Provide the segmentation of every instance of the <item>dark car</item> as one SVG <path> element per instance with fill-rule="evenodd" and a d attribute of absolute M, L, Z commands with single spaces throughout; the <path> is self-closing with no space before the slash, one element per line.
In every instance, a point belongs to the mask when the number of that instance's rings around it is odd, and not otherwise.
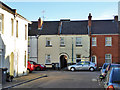
<path fill-rule="evenodd" d="M 37 64 L 36 62 L 32 61 L 30 61 L 31 64 L 35 64 L 34 65 L 36 71 L 45 70 L 46 68 L 46 66 L 41 64 Z"/>
<path fill-rule="evenodd" d="M 105 81 L 104 84 L 105 82 L 104 87 L 107 88 L 107 90 L 111 89 L 110 90 L 120 89 L 120 67 L 114 67 L 112 68 L 108 71 L 107 77 L 106 75 Z"/>
<path fill-rule="evenodd" d="M 104 63 L 101 70 L 101 75 L 104 75 L 105 73 L 105 71 L 107 67 L 110 63 Z"/>
<path fill-rule="evenodd" d="M 103 76 L 106 77 L 107 73 L 111 68 L 116 67 L 120 67 L 120 64 L 112 64 L 110 63 L 106 68 L 105 72 Z"/>
<path fill-rule="evenodd" d="M 27 63 L 27 68 L 28 72 L 32 73 L 30 72 L 34 71 L 35 67 L 33 63 L 32 65 L 29 60 Z"/>

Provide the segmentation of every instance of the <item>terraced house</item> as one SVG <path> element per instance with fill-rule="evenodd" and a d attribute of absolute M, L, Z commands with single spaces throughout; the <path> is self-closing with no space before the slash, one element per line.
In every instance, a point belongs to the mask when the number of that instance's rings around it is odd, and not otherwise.
<path fill-rule="evenodd" d="M 0 68 L 6 67 L 10 73 L 10 75 L 18 76 L 26 74 L 27 68 L 27 54 L 28 50 L 27 46 L 28 40 L 28 23 L 30 23 L 30 21 L 29 21 L 25 18 L 19 14 L 17 13 L 16 9 L 13 9 L 1 2 L 0 3 Z"/>
<path fill-rule="evenodd" d="M 40 63 L 44 64 L 48 67 L 52 67 L 52 64 L 54 63 L 59 67 L 61 68 L 68 67 L 66 66 L 70 63 L 76 63 L 82 60 L 89 60 L 90 52 L 90 38 L 88 34 L 88 21 L 71 21 L 68 19 L 62 19 L 59 21 L 44 21 L 42 25 L 41 19 L 38 19 L 38 21 L 33 21 L 31 25 L 29 27 L 29 37 L 31 37 L 39 35 L 38 40 L 38 63 Z M 30 57 L 31 59 L 32 61 L 32 57 Z M 31 45 L 33 48 L 32 44 Z"/>
<path fill-rule="evenodd" d="M 45 21 L 42 23 L 41 19 L 38 19 L 38 21 L 32 21 L 34 22 L 30 25 L 29 26 L 29 37 L 38 37 L 36 46 L 38 46 L 38 50 L 36 53 L 36 55 L 38 63 L 41 63 L 46 65 L 49 67 L 53 66 L 52 65 L 52 63 L 56 63 L 60 68 L 66 67 L 69 63 L 76 63 L 82 60 L 89 60 L 97 64 L 97 67 L 99 67 L 103 65 L 103 63 L 119 63 L 120 61 L 120 54 L 119 56 L 120 50 L 120 43 L 119 26 L 118 17 L 116 16 L 115 15 L 114 19 L 108 20 L 92 20 L 92 16 L 89 13 L 88 20 L 78 21 L 70 21 L 69 19 L 65 20 L 55 21 Z M 31 44 L 32 47 L 35 45 Z M 31 60 L 33 60 L 31 56 Z"/>
<path fill-rule="evenodd" d="M 103 65 L 103 63 L 120 63 L 120 37 L 119 32 L 120 34 L 120 28 L 118 20 L 118 16 L 115 16 L 113 20 L 92 20 L 91 23 L 91 60 L 95 61 L 98 67 Z"/>

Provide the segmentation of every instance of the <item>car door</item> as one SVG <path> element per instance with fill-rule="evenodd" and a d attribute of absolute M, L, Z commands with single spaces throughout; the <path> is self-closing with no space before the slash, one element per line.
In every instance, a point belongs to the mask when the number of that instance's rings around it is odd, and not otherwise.
<path fill-rule="evenodd" d="M 83 70 L 89 70 L 90 62 L 84 62 L 83 66 Z"/>
<path fill-rule="evenodd" d="M 82 70 L 83 68 L 83 66 L 84 62 L 79 62 L 76 66 L 77 70 Z"/>

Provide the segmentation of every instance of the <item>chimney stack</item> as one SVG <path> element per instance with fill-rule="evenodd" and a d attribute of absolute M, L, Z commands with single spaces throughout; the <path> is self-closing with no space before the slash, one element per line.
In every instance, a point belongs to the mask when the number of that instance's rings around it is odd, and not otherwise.
<path fill-rule="evenodd" d="M 41 18 L 39 16 L 38 23 L 38 29 L 40 30 L 42 26 L 43 22 Z"/>
<path fill-rule="evenodd" d="M 118 15 L 114 16 L 114 20 L 117 21 L 118 21 L 118 16 L 116 16 Z"/>
<path fill-rule="evenodd" d="M 88 26 L 91 27 L 91 25 L 92 21 L 91 23 L 92 18 L 91 13 L 89 13 L 88 20 Z"/>

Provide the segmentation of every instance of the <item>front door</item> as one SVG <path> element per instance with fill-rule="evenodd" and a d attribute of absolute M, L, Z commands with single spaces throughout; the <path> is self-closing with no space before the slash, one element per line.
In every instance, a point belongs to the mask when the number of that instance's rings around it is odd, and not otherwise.
<path fill-rule="evenodd" d="M 60 57 L 60 67 L 61 69 L 67 67 L 67 60 L 64 58 L 67 56 L 63 55 L 61 56 Z"/>

